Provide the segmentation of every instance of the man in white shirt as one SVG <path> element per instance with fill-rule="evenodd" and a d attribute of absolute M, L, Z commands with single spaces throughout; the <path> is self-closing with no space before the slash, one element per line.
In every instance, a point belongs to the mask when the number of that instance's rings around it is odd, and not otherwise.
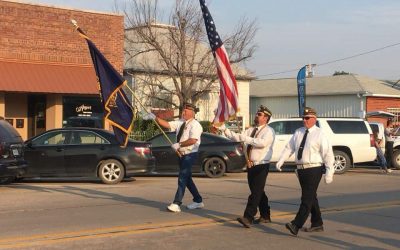
<path fill-rule="evenodd" d="M 317 197 L 317 192 L 318 186 L 322 177 L 323 171 L 325 171 L 325 181 L 327 184 L 332 183 L 334 171 L 334 156 L 331 144 L 327 137 L 320 128 L 316 126 L 317 117 L 316 110 L 305 106 L 303 117 L 304 127 L 297 129 L 283 151 L 275 167 L 280 171 L 285 160 L 294 153 L 296 161 L 298 178 L 302 189 L 301 204 L 294 220 L 286 224 L 286 228 L 294 235 L 298 235 L 298 230 L 303 227 L 310 213 L 311 213 L 311 227 L 303 230 L 307 232 L 316 232 L 324 230 L 323 223 Z"/>
<path fill-rule="evenodd" d="M 254 119 L 255 125 L 249 128 L 241 134 L 235 133 L 225 128 L 224 125 L 217 128 L 222 131 L 229 138 L 235 141 L 243 141 L 246 147 L 245 151 L 247 163 L 247 173 L 248 183 L 251 193 L 248 199 L 247 205 L 243 217 L 236 218 L 244 227 L 249 228 L 252 223 L 267 223 L 271 222 L 270 215 L 270 207 L 268 204 L 268 198 L 264 190 L 269 170 L 269 163 L 272 156 L 272 150 L 275 137 L 275 133 L 273 129 L 267 125 L 270 119 L 272 114 L 270 110 L 264 106 L 260 106 Z M 256 221 L 254 218 L 257 213 L 257 208 L 259 208 L 260 216 Z"/>
<path fill-rule="evenodd" d="M 166 207 L 170 212 L 181 212 L 180 206 L 185 192 L 186 186 L 193 196 L 193 203 L 186 205 L 188 209 L 204 208 L 204 204 L 196 186 L 192 178 L 192 165 L 197 160 L 199 147 L 201 142 L 201 135 L 203 131 L 201 124 L 194 118 L 196 113 L 199 111 L 193 104 L 187 103 L 183 105 L 182 119 L 175 121 L 168 122 L 162 119 L 157 117 L 152 113 L 147 114 L 143 119 L 153 119 L 162 126 L 176 132 L 176 136 L 177 142 L 171 145 L 173 149 L 181 154 L 179 161 L 179 169 L 178 186 L 173 203 Z"/>

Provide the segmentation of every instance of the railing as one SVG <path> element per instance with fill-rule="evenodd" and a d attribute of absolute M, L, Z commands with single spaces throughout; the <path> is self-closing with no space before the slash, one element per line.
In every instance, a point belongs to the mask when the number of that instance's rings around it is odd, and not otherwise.
<path fill-rule="evenodd" d="M 135 132 L 131 132 L 131 135 L 130 133 L 129 138 L 134 140 L 145 141 L 156 135 L 160 133 L 159 131 L 150 132 L 146 131 L 133 131 Z"/>

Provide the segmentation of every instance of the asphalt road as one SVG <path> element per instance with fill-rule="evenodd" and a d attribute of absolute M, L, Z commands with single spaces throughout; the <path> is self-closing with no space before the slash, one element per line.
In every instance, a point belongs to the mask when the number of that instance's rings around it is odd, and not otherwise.
<path fill-rule="evenodd" d="M 138 177 L 113 186 L 102 184 L 98 181 L 81 179 L 72 181 L 68 180 L 31 180 L 0 187 L 0 249 L 206 249 L 382 249 L 400 249 L 400 171 L 395 171 L 389 175 L 383 174 L 377 169 L 358 168 L 343 175 L 335 175 L 333 184 L 327 185 L 321 182 L 318 194 L 324 220 L 325 232 L 313 233 L 300 232 L 297 237 L 291 236 L 283 225 L 293 218 L 300 201 L 300 188 L 294 173 L 269 173 L 266 189 L 272 210 L 272 223 L 254 226 L 247 230 L 236 222 L 235 217 L 242 215 L 249 193 L 245 173 L 227 175 L 219 179 L 196 177 L 195 181 L 203 196 L 206 208 L 194 210 L 183 209 L 181 213 L 174 214 L 166 211 L 166 207 L 173 198 L 176 188 L 176 177 Z M 190 192 L 185 194 L 184 205 L 191 202 Z"/>

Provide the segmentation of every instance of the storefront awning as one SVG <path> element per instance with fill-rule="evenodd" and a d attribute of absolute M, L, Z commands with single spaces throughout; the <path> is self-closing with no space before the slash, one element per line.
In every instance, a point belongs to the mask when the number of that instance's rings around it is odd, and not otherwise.
<path fill-rule="evenodd" d="M 94 68 L 90 65 L 79 65 L 57 64 L 25 62 L 4 61 L 0 61 L 0 91 L 15 92 L 47 93 L 80 94 L 99 94 Z"/>

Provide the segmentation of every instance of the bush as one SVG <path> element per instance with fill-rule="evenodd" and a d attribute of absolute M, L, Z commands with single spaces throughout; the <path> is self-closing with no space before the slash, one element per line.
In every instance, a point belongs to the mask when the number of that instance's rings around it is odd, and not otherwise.
<path fill-rule="evenodd" d="M 153 120 L 144 120 L 140 117 L 134 121 L 133 129 L 132 131 L 131 138 L 136 140 L 140 140 L 144 141 L 161 132 Z"/>
<path fill-rule="evenodd" d="M 209 121 L 199 121 L 203 129 L 203 132 L 210 132 L 211 122 Z"/>

